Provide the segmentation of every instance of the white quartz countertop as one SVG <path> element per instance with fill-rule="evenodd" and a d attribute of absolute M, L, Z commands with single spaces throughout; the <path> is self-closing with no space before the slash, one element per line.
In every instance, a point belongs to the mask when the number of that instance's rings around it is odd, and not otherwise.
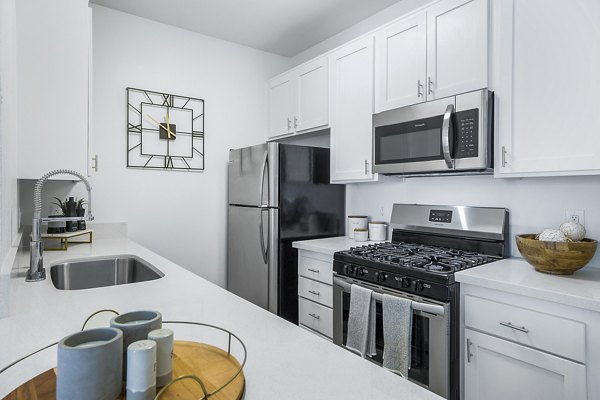
<path fill-rule="evenodd" d="M 79 330 L 85 318 L 94 311 L 107 308 L 123 312 L 142 309 L 154 309 L 163 313 L 163 320 L 185 320 L 213 324 L 230 330 L 243 340 L 248 350 L 248 360 L 244 371 L 247 381 L 246 400 L 292 399 L 441 399 L 440 397 L 381 368 L 238 297 L 127 239 L 97 239 L 94 243 L 70 246 L 68 252 L 45 252 L 45 267 L 54 262 L 76 258 L 111 255 L 136 255 L 157 267 L 166 275 L 160 279 L 142 283 L 74 291 L 61 291 L 54 288 L 50 278 L 38 283 L 25 283 L 23 271 L 11 279 L 10 316 L 0 320 L 0 368 L 29 353 Z M 13 367 L 0 375 L 0 397 L 4 396 L 21 383 L 56 365 L 56 349 L 51 348 Z M 178 326 L 172 325 L 177 338 L 202 341 L 204 337 L 199 331 L 178 330 Z M 347 248 L 354 244 L 347 240 L 341 247 Z"/>
<path fill-rule="evenodd" d="M 350 249 L 352 247 L 367 245 L 377 243 L 381 243 L 381 241 L 373 241 L 359 242 L 346 236 L 339 236 L 341 237 L 336 237 L 317 239 L 298 241 L 293 242 L 292 246 L 299 249 L 316 252 L 329 255 L 332 255 L 336 252 Z"/>
<path fill-rule="evenodd" d="M 600 268 L 587 266 L 571 275 L 564 276 L 547 274 L 538 272 L 523 259 L 511 258 L 498 261 L 474 268 L 467 269 L 456 273 L 454 278 L 459 282 L 526 296 L 559 303 L 579 308 L 600 312 Z"/>

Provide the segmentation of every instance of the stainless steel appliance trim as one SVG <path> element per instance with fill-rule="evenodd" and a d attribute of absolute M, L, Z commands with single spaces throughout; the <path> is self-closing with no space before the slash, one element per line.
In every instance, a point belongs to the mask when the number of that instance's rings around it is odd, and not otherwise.
<path fill-rule="evenodd" d="M 267 257 L 268 253 L 268 251 L 264 243 L 264 234 L 263 217 L 263 213 L 266 209 L 268 212 L 268 208 L 262 207 L 260 208 L 259 217 L 259 238 L 261 250 L 261 254 L 263 259 L 265 263 L 268 263 Z"/>
<path fill-rule="evenodd" d="M 258 204 L 259 206 L 263 206 L 264 196 L 263 198 L 264 193 L 264 189 L 265 173 L 267 169 L 268 165 L 268 152 L 269 151 L 265 152 L 264 160 L 262 164 L 260 178 L 259 193 Z M 267 190 L 269 190 L 269 182 L 267 182 Z"/>
<path fill-rule="evenodd" d="M 469 238 L 477 238 L 486 240 L 504 240 L 506 233 L 504 229 L 508 212 L 505 208 L 433 205 L 417 204 L 394 204 L 390 224 L 393 229 L 398 229 L 417 232 L 439 234 Z M 441 210 L 452 211 L 452 219 L 451 223 L 429 221 L 429 214 L 430 210 Z"/>
<path fill-rule="evenodd" d="M 442 146 L 443 154 L 446 165 L 448 169 L 454 169 L 454 162 L 451 155 L 450 150 L 450 136 L 453 130 L 453 126 L 451 118 L 454 111 L 454 106 L 451 104 L 449 104 L 446 109 L 443 119 L 442 130 Z"/>
<path fill-rule="evenodd" d="M 279 241 L 279 232 L 278 228 L 279 224 L 279 209 L 275 208 L 269 208 L 268 211 L 269 214 L 267 255 L 268 261 L 268 273 L 269 279 L 268 288 L 269 292 L 268 297 L 268 303 L 269 311 L 276 314 L 279 312 L 278 295 L 279 273 L 279 249 L 278 245 Z"/>
<path fill-rule="evenodd" d="M 523 326 L 520 327 L 515 325 L 510 322 L 499 322 L 500 325 L 507 327 L 511 329 L 519 331 L 525 333 L 529 333 L 529 330 L 527 329 Z"/>
<path fill-rule="evenodd" d="M 402 292 L 395 291 L 387 288 L 377 286 L 374 288 L 379 288 L 382 292 L 373 292 L 372 297 L 377 301 L 382 301 L 384 293 L 391 294 L 395 296 L 410 299 L 412 302 L 412 306 L 413 310 L 423 311 L 431 314 L 440 316 L 444 316 L 445 312 L 445 308 L 440 305 L 416 301 Z M 349 291 L 352 285 L 338 277 L 334 277 L 333 281 L 335 285 L 342 287 L 345 291 Z M 360 285 L 361 286 L 369 288 L 368 284 L 361 282 Z"/>

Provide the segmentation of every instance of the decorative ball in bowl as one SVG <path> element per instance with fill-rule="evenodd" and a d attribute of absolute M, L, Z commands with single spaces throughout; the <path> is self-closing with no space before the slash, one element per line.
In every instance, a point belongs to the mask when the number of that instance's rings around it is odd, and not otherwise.
<path fill-rule="evenodd" d="M 524 259 L 538 271 L 551 274 L 564 275 L 569 275 L 582 268 L 591 260 L 595 253 L 597 248 L 597 241 L 592 239 L 585 238 L 580 241 L 568 241 L 556 242 L 544 241 L 536 239 L 536 234 L 524 234 L 515 236 L 518 249 Z"/>

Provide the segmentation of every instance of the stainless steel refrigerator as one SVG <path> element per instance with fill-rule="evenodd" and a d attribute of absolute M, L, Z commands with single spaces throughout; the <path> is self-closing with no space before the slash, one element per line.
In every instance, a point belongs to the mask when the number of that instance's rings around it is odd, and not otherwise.
<path fill-rule="evenodd" d="M 232 292 L 294 323 L 298 323 L 297 276 L 297 250 L 291 247 L 293 241 L 300 240 L 345 235 L 345 185 L 330 185 L 329 149 L 273 143 L 259 145 L 230 151 L 228 170 L 228 228 L 227 289 Z"/>

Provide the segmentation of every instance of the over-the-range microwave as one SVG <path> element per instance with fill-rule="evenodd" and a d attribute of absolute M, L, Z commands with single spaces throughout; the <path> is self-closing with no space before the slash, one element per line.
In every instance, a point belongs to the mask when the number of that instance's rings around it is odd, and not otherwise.
<path fill-rule="evenodd" d="M 490 173 L 493 169 L 493 92 L 486 89 L 382 112 L 373 115 L 373 171 L 378 173 L 411 175 L 451 173 Z"/>

